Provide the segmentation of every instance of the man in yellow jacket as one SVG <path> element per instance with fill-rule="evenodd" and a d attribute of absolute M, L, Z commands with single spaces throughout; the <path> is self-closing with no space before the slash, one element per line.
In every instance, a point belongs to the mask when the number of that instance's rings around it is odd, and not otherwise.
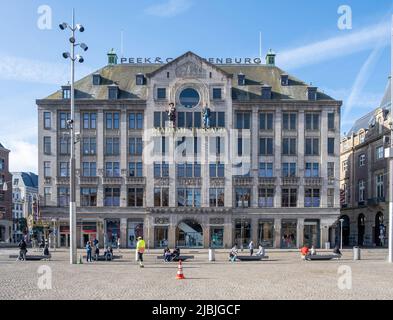
<path fill-rule="evenodd" d="M 138 240 L 136 248 L 137 250 L 138 256 L 138 260 L 141 268 L 143 268 L 144 267 L 143 262 L 143 256 L 145 249 L 145 242 L 142 237 L 138 237 Z"/>

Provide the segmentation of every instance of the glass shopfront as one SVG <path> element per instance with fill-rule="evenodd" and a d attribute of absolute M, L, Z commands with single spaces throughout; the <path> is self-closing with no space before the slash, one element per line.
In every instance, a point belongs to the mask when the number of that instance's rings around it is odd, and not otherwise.
<path fill-rule="evenodd" d="M 303 245 L 310 247 L 314 246 L 315 248 L 319 248 L 320 246 L 320 225 L 319 220 L 305 220 L 304 225 L 304 234 Z"/>
<path fill-rule="evenodd" d="M 284 249 L 290 249 L 297 248 L 297 242 L 296 244 L 297 234 L 297 220 L 283 220 L 281 226 L 281 248 Z"/>
<path fill-rule="evenodd" d="M 193 220 L 185 220 L 180 222 L 176 230 L 176 244 L 178 247 L 193 248 L 203 248 L 204 245 L 203 240 L 203 230 L 201 225 L 197 222 Z"/>
<path fill-rule="evenodd" d="M 261 244 L 264 247 L 273 247 L 274 243 L 274 220 L 260 220 L 259 222 L 258 235 L 258 243 L 257 245 Z"/>
<path fill-rule="evenodd" d="M 83 222 L 82 225 L 82 232 L 83 246 L 85 246 L 88 241 L 89 241 L 93 242 L 97 237 L 97 223 L 95 222 Z"/>
<path fill-rule="evenodd" d="M 210 228 L 210 245 L 209 243 L 210 248 L 223 248 L 224 246 L 224 227 L 218 226 L 213 226 L 211 227 Z"/>
<path fill-rule="evenodd" d="M 251 240 L 251 220 L 247 219 L 236 219 L 235 222 L 234 238 L 234 242 L 237 244 L 238 248 L 247 248 Z"/>
<path fill-rule="evenodd" d="M 118 238 L 120 238 L 120 220 L 118 219 L 114 219 L 112 220 L 106 220 L 106 233 L 105 246 L 117 247 Z"/>
<path fill-rule="evenodd" d="M 69 226 L 67 225 L 60 225 L 60 229 L 59 227 L 60 233 L 60 247 L 64 247 L 68 248 L 70 245 L 70 233 Z"/>
<path fill-rule="evenodd" d="M 168 246 L 168 226 L 155 226 L 154 229 L 154 247 L 157 248 L 164 248 Z"/>
<path fill-rule="evenodd" d="M 138 237 L 143 237 L 143 220 L 129 220 L 128 223 L 128 233 L 127 231 L 128 238 L 127 240 L 128 248 L 136 248 L 137 240 Z"/>

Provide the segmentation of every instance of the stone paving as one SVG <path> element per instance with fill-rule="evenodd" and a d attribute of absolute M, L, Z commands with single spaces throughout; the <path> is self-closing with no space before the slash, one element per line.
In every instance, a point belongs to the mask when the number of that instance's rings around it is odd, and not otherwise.
<path fill-rule="evenodd" d="M 227 259 L 227 252 L 222 250 L 216 252 L 216 262 L 209 262 L 207 250 L 188 250 L 181 253 L 195 255 L 195 260 L 183 263 L 186 280 L 176 280 L 177 264 L 160 262 L 155 258 L 162 251 L 152 250 L 145 257 L 145 268 L 141 269 L 136 263 L 134 250 L 121 250 L 124 259 L 110 262 L 96 262 L 80 265 L 69 265 L 68 250 L 58 250 L 52 253 L 52 261 L 30 262 L 17 262 L 8 258 L 9 254 L 18 254 L 16 249 L 0 249 L 0 299 L 47 299 L 51 300 L 68 299 L 136 299 L 149 300 L 153 299 L 210 300 L 224 299 L 229 300 L 256 299 L 260 300 L 283 299 L 332 299 L 336 300 L 355 299 L 393 299 L 393 267 L 386 262 L 387 250 L 362 250 L 362 261 L 353 261 L 351 250 L 345 251 L 341 261 L 307 262 L 301 260 L 297 251 L 287 252 L 277 250 L 267 251 L 270 260 L 261 262 L 240 262 L 230 263 Z M 38 270 L 41 265 L 49 266 L 52 271 L 52 290 L 40 290 L 38 284 L 40 277 Z M 352 289 L 339 290 L 339 266 L 349 266 L 352 273 Z"/>

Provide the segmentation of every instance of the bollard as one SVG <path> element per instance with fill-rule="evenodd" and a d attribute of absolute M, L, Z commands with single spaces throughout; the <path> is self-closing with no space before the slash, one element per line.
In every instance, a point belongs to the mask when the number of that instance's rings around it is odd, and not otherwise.
<path fill-rule="evenodd" d="M 360 249 L 358 246 L 354 246 L 353 249 L 353 260 L 361 260 Z"/>
<path fill-rule="evenodd" d="M 210 262 L 215 261 L 215 253 L 214 249 L 209 249 L 209 260 Z"/>

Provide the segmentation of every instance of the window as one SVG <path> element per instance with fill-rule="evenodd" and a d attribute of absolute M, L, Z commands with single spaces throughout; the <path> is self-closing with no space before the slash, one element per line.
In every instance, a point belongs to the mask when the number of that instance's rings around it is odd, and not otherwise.
<path fill-rule="evenodd" d="M 143 147 L 142 138 L 129 138 L 129 154 L 134 156 L 138 156 L 142 155 Z"/>
<path fill-rule="evenodd" d="M 283 163 L 282 166 L 282 171 L 283 177 L 287 177 L 285 178 L 292 177 L 296 177 L 297 173 L 297 167 L 296 163 Z"/>
<path fill-rule="evenodd" d="M 269 178 L 273 177 L 273 163 L 268 163 L 263 162 L 259 163 L 259 177 L 264 177 Z"/>
<path fill-rule="evenodd" d="M 251 205 L 251 189 L 249 188 L 237 188 L 236 187 L 235 192 L 236 207 L 250 207 Z"/>
<path fill-rule="evenodd" d="M 210 188 L 209 191 L 209 206 L 212 207 L 224 207 L 225 188 Z"/>
<path fill-rule="evenodd" d="M 68 86 L 67 88 L 63 88 L 62 93 L 62 98 L 65 99 L 70 99 L 71 97 L 71 90 Z"/>
<path fill-rule="evenodd" d="M 83 164 L 82 173 L 83 177 L 96 177 L 96 162 L 83 162 Z"/>
<path fill-rule="evenodd" d="M 344 160 L 342 163 L 342 170 L 343 172 L 347 172 L 349 168 L 348 164 L 348 160 Z"/>
<path fill-rule="evenodd" d="M 282 151 L 283 155 L 296 155 L 296 138 L 284 138 L 283 141 L 283 147 Z"/>
<path fill-rule="evenodd" d="M 111 100 L 116 100 L 118 99 L 119 91 L 119 87 L 114 85 L 112 85 L 108 87 L 108 99 Z"/>
<path fill-rule="evenodd" d="M 129 176 L 132 177 L 143 177 L 143 166 L 142 162 L 130 162 L 129 165 Z"/>
<path fill-rule="evenodd" d="M 359 196 L 359 202 L 364 202 L 365 200 L 365 181 L 363 180 L 359 180 L 358 184 Z"/>
<path fill-rule="evenodd" d="M 145 81 L 144 83 L 145 78 L 143 74 L 137 74 L 136 77 L 136 85 L 140 86 L 143 85 L 144 85 Z"/>
<path fill-rule="evenodd" d="M 331 179 L 334 178 L 335 178 L 335 166 L 334 162 L 328 162 L 327 167 L 327 177 Z"/>
<path fill-rule="evenodd" d="M 360 144 L 365 142 L 365 133 L 361 133 L 360 135 L 359 133 L 359 142 Z"/>
<path fill-rule="evenodd" d="M 328 113 L 328 130 L 332 130 L 331 131 L 335 130 L 335 113 Z"/>
<path fill-rule="evenodd" d="M 377 147 L 376 150 L 376 156 L 377 160 L 385 159 L 384 158 L 384 150 L 383 146 L 379 146 L 381 147 Z"/>
<path fill-rule="evenodd" d="M 67 177 L 71 176 L 69 175 L 70 171 L 69 168 L 70 170 L 70 163 L 68 162 L 60 162 L 59 167 L 59 176 L 62 177 Z"/>
<path fill-rule="evenodd" d="M 320 126 L 319 123 L 320 119 L 319 114 L 313 113 L 307 113 L 305 114 L 306 124 L 306 130 L 319 130 Z"/>
<path fill-rule="evenodd" d="M 51 129 L 51 113 L 49 112 L 44 112 L 44 129 Z"/>
<path fill-rule="evenodd" d="M 139 129 L 137 130 L 143 129 L 143 113 L 129 113 L 129 129 Z"/>
<path fill-rule="evenodd" d="M 186 178 L 200 177 L 201 175 L 201 165 L 198 163 L 185 163 L 181 164 L 177 164 L 176 167 L 177 177 L 188 177 Z"/>
<path fill-rule="evenodd" d="M 179 98 L 180 104 L 184 107 L 188 108 L 192 108 L 198 105 L 200 101 L 200 97 L 198 92 L 194 89 L 192 88 L 186 88 L 180 93 Z"/>
<path fill-rule="evenodd" d="M 164 128 L 166 123 L 168 120 L 168 113 L 166 112 L 154 112 L 154 127 L 157 128 Z M 177 125 L 179 128 L 179 121 L 180 123 L 179 116 L 179 112 L 178 114 Z M 184 127 L 184 124 L 183 125 Z"/>
<path fill-rule="evenodd" d="M 155 162 L 154 165 L 154 177 L 157 178 L 165 177 L 169 177 L 169 164 L 164 162 L 160 163 Z"/>
<path fill-rule="evenodd" d="M 60 129 L 69 129 L 68 121 L 71 120 L 71 114 L 69 113 L 61 112 L 59 115 Z"/>
<path fill-rule="evenodd" d="M 44 177 L 47 178 L 52 176 L 51 171 L 51 162 L 44 162 Z"/>
<path fill-rule="evenodd" d="M 105 114 L 106 124 L 106 129 L 119 129 L 119 121 L 120 117 L 119 113 L 115 112 L 116 113 L 107 113 Z"/>
<path fill-rule="evenodd" d="M 81 205 L 85 207 L 93 207 L 97 206 L 97 189 L 95 188 L 81 188 Z"/>
<path fill-rule="evenodd" d="M 274 207 L 274 189 L 270 188 L 259 188 L 258 193 L 258 203 L 259 207 L 264 208 L 270 208 Z"/>
<path fill-rule="evenodd" d="M 154 206 L 157 207 L 168 207 L 169 205 L 169 188 L 154 188 Z"/>
<path fill-rule="evenodd" d="M 70 200 L 69 195 L 69 188 L 65 187 L 60 187 L 62 188 L 58 188 L 58 205 L 61 207 L 68 207 L 69 205 Z"/>
<path fill-rule="evenodd" d="M 221 100 L 222 98 L 222 89 L 220 88 L 213 88 L 213 99 L 216 100 Z"/>
<path fill-rule="evenodd" d="M 45 187 L 44 190 L 44 201 L 47 206 L 49 204 L 51 200 L 52 188 L 50 187 Z"/>
<path fill-rule="evenodd" d="M 250 129 L 251 117 L 251 113 L 247 112 L 241 113 L 243 112 L 237 112 L 236 115 L 236 129 Z"/>
<path fill-rule="evenodd" d="M 319 155 L 319 138 L 306 138 L 305 141 L 306 141 L 305 146 L 305 155 L 309 156 L 318 155 Z"/>
<path fill-rule="evenodd" d="M 96 138 L 83 138 L 82 142 L 83 154 L 84 155 L 95 155 L 96 153 Z"/>
<path fill-rule="evenodd" d="M 120 151 L 119 138 L 106 138 L 106 142 L 105 153 L 107 155 L 119 155 L 120 153 Z"/>
<path fill-rule="evenodd" d="M 334 155 L 335 153 L 335 138 L 328 138 L 328 147 L 327 145 L 328 151 L 328 155 Z"/>
<path fill-rule="evenodd" d="M 359 157 L 359 167 L 361 167 L 365 166 L 366 160 L 366 156 L 365 154 L 361 154 Z"/>
<path fill-rule="evenodd" d="M 60 152 L 58 152 L 62 155 L 68 155 L 70 154 L 71 146 L 71 138 L 69 137 L 60 138 Z"/>
<path fill-rule="evenodd" d="M 384 197 L 384 175 L 382 174 L 378 174 L 376 177 L 376 197 L 379 199 L 383 199 Z"/>
<path fill-rule="evenodd" d="M 209 166 L 209 175 L 211 178 L 216 177 L 225 177 L 225 164 L 221 163 L 210 163 Z"/>
<path fill-rule="evenodd" d="M 334 191 L 336 191 L 332 188 L 329 188 L 327 191 L 327 204 L 328 208 L 333 208 L 334 206 Z"/>
<path fill-rule="evenodd" d="M 109 207 L 121 206 L 120 205 L 120 188 L 105 188 L 104 193 L 104 206 Z"/>
<path fill-rule="evenodd" d="M 273 138 L 260 138 L 259 141 L 259 154 L 262 155 L 273 155 Z"/>
<path fill-rule="evenodd" d="M 262 130 L 273 130 L 273 113 L 260 113 L 259 116 L 259 129 Z"/>
<path fill-rule="evenodd" d="M 282 189 L 282 207 L 297 207 L 297 189 Z"/>
<path fill-rule="evenodd" d="M 245 80 L 245 75 L 241 73 L 239 74 L 238 75 L 238 85 L 240 86 L 244 86 L 246 81 Z"/>
<path fill-rule="evenodd" d="M 127 200 L 127 206 L 130 207 L 143 207 L 144 189 L 142 188 L 130 188 L 128 189 Z"/>
<path fill-rule="evenodd" d="M 5 168 L 5 163 L 4 159 L 0 159 L 0 171 L 3 171 Z"/>
<path fill-rule="evenodd" d="M 84 114 L 83 112 L 83 129 L 96 129 L 96 125 L 97 117 L 96 113 L 89 113 L 85 112 Z"/>
<path fill-rule="evenodd" d="M 305 189 L 305 195 L 304 206 L 307 207 L 320 207 L 320 189 Z"/>
<path fill-rule="evenodd" d="M 295 113 L 283 113 L 283 129 L 286 130 L 296 130 L 297 128 L 297 114 Z"/>
<path fill-rule="evenodd" d="M 319 163 L 306 163 L 305 173 L 305 177 L 309 178 L 312 177 L 319 177 Z"/>
<path fill-rule="evenodd" d="M 177 202 L 179 207 L 200 207 L 201 205 L 201 189 L 197 188 L 178 188 L 177 191 Z"/>
<path fill-rule="evenodd" d="M 166 88 L 157 88 L 157 99 L 166 99 Z"/>
<path fill-rule="evenodd" d="M 106 162 L 106 167 L 105 165 L 106 172 L 105 170 L 106 176 L 107 177 L 120 177 L 120 167 L 119 162 Z"/>
<path fill-rule="evenodd" d="M 93 85 L 96 86 L 100 85 L 101 83 L 101 75 L 99 74 L 93 74 L 92 79 Z"/>
<path fill-rule="evenodd" d="M 167 138 L 163 136 L 161 137 L 155 137 L 153 138 L 153 142 L 154 146 L 153 147 L 153 151 L 154 155 L 165 155 L 167 151 L 166 148 L 168 141 L 168 136 Z"/>

